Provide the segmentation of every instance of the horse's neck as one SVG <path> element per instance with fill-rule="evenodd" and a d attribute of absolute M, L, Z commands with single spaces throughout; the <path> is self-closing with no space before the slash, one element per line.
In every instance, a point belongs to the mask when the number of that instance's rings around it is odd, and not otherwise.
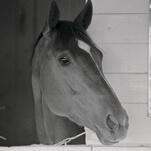
<path fill-rule="evenodd" d="M 47 106 L 42 98 L 42 93 L 40 87 L 40 76 L 39 74 L 40 66 L 43 61 L 43 58 L 45 57 L 41 57 L 39 56 L 44 56 L 44 54 L 40 54 L 44 52 L 43 51 L 39 51 L 36 58 L 35 56 L 33 62 L 32 82 L 34 96 L 35 106 L 35 114 L 36 124 L 38 136 L 40 143 L 45 144 L 51 144 L 51 145 L 59 142 L 69 137 L 72 137 L 84 132 L 84 128 L 79 126 L 68 119 L 67 118 L 58 116 L 52 113 Z M 83 135 L 76 139 L 71 142 L 70 144 L 85 144 L 85 135 Z"/>
<path fill-rule="evenodd" d="M 43 114 L 44 120 L 45 130 L 49 144 L 54 144 L 59 142 L 67 138 L 75 136 L 83 132 L 84 132 L 84 128 L 79 126 L 76 124 L 72 122 L 67 118 L 59 116 L 56 115 L 51 112 L 45 103 L 44 99 L 42 102 L 43 102 L 42 107 L 43 105 Z M 85 135 L 84 135 L 72 141 L 70 144 L 85 144 Z"/>

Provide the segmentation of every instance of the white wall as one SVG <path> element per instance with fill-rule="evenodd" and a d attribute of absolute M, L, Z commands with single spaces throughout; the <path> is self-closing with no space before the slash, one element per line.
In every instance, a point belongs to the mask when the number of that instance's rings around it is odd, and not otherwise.
<path fill-rule="evenodd" d="M 114 89 L 122 104 L 127 111 L 130 119 L 130 126 L 127 137 L 122 143 L 127 144 L 142 144 L 151 143 L 151 118 L 148 117 L 147 112 L 148 108 L 147 104 L 148 100 L 148 40 L 149 18 L 149 0 L 92 0 L 94 8 L 94 13 L 91 26 L 88 31 L 90 35 L 99 47 L 103 49 L 104 57 L 103 64 L 103 68 L 106 76 L 108 80 Z M 87 143 L 90 144 L 100 144 L 94 134 L 88 130 Z"/>

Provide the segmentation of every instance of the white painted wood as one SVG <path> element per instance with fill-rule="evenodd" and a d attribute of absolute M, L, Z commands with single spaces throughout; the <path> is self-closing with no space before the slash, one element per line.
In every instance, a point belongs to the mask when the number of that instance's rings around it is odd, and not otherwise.
<path fill-rule="evenodd" d="M 148 86 L 147 85 L 147 81 L 148 75 L 146 74 L 105 74 L 105 75 L 108 80 L 108 81 L 116 93 L 120 101 L 120 102 L 127 103 L 147 103 L 148 95 L 147 90 Z"/>
<path fill-rule="evenodd" d="M 113 0 L 115 1 L 111 0 L 92 0 L 94 11 L 94 13 L 148 13 L 149 11 L 149 0 Z"/>
<path fill-rule="evenodd" d="M 73 146 L 68 147 L 70 146 L 64 147 L 38 147 L 39 146 L 35 147 L 31 147 L 27 146 L 29 147 L 9 147 L 11 148 L 5 147 L 0 147 L 0 151 L 150 151 L 151 148 L 147 147 L 114 147 L 98 146 L 85 146 L 81 147 Z"/>
<path fill-rule="evenodd" d="M 103 65 L 104 73 L 147 73 L 148 71 L 148 44 L 100 44 L 99 46 L 102 50 L 103 48 Z"/>
<path fill-rule="evenodd" d="M 126 110 L 129 116 L 129 122 L 130 124 L 128 133 L 126 139 L 117 144 L 117 146 L 119 146 L 125 144 L 137 144 L 142 145 L 151 144 L 151 137 L 150 133 L 151 123 L 151 117 L 150 119 L 147 115 L 147 104 L 122 104 L 123 106 Z M 87 144 L 90 145 L 101 145 L 101 144 L 98 140 L 95 134 L 91 131 L 87 129 Z"/>
<path fill-rule="evenodd" d="M 151 143 L 151 137 L 150 133 L 151 123 L 151 118 L 148 117 L 147 108 L 147 104 L 126 104 L 124 105 L 123 105 L 127 111 L 129 116 L 130 121 L 130 125 L 127 137 L 123 142 L 124 144 L 124 142 L 131 143 L 141 143 L 139 144 Z"/>
<path fill-rule="evenodd" d="M 151 148 L 145 147 L 134 147 L 136 148 L 132 147 L 93 147 L 93 151 L 150 151 L 151 149 Z"/>
<path fill-rule="evenodd" d="M 81 151 L 91 151 L 91 147 L 87 146 L 61 146 L 57 147 L 42 145 L 43 146 L 37 145 L 35 146 L 30 146 L 14 147 L 9 147 L 11 148 L 5 147 L 0 147 L 0 151 L 78 151 L 76 150 Z"/>
<path fill-rule="evenodd" d="M 94 7 L 94 13 L 92 23 L 88 31 L 94 42 L 98 44 L 104 51 L 104 55 L 103 66 L 105 74 L 109 82 L 115 91 L 120 100 L 126 109 L 129 115 L 130 119 L 130 127 L 127 138 L 119 144 L 141 144 L 151 143 L 151 137 L 150 133 L 151 123 L 151 118 L 147 118 L 147 110 L 148 88 L 148 74 L 147 76 L 148 68 L 148 40 L 149 18 L 148 14 L 149 10 L 149 0 L 113 0 L 107 0 L 92 0 Z M 97 140 L 91 132 L 89 138 L 92 138 L 92 140 L 87 139 L 89 143 L 87 144 L 97 144 Z M 129 150 L 126 148 L 103 148 L 99 148 L 96 150 Z M 135 150 L 138 148 L 128 148 L 131 150 Z M 145 74 L 132 74 L 134 73 L 147 73 Z M 144 148 L 137 149 L 143 151 Z M 113 74 L 118 73 L 120 74 Z"/>
<path fill-rule="evenodd" d="M 93 15 L 92 22 L 88 30 L 88 32 L 95 43 L 118 43 L 148 43 L 148 31 L 149 19 L 147 14 L 143 14 L 143 15 L 138 14 L 136 15 Z"/>

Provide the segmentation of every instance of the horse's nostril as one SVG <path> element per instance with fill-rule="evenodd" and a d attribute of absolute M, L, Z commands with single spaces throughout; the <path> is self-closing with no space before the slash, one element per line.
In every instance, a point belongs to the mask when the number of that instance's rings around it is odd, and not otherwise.
<path fill-rule="evenodd" d="M 107 117 L 106 121 L 108 128 L 110 128 L 112 132 L 114 132 L 118 131 L 118 126 L 119 124 L 115 117 L 113 115 L 109 114 Z"/>

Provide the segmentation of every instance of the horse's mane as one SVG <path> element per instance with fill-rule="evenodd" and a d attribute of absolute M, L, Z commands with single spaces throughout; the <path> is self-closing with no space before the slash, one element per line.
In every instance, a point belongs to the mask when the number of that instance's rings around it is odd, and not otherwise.
<path fill-rule="evenodd" d="M 81 26 L 76 23 L 68 21 L 59 21 L 56 27 L 52 30 L 52 34 L 55 33 L 56 33 L 55 45 L 59 45 L 57 44 L 61 43 L 61 45 L 66 46 L 69 44 L 69 40 L 72 39 L 76 39 L 74 40 L 78 39 L 81 40 L 92 47 L 96 47 L 96 46 L 89 36 L 86 32 L 87 31 L 83 30 L 82 26 Z"/>
<path fill-rule="evenodd" d="M 68 47 L 69 43 L 69 40 L 74 39 L 74 40 L 78 39 L 81 40 L 87 44 L 92 48 L 98 48 L 91 39 L 85 30 L 83 30 L 82 26 L 81 26 L 76 23 L 68 21 L 59 21 L 56 26 L 55 28 L 51 29 L 51 31 L 49 35 L 51 38 L 56 32 L 56 36 L 54 45 L 58 46 L 60 44 L 65 47 Z M 43 36 L 42 32 L 37 39 L 34 46 L 34 49 L 32 57 L 32 59 L 35 51 L 35 48 L 39 41 Z"/>

